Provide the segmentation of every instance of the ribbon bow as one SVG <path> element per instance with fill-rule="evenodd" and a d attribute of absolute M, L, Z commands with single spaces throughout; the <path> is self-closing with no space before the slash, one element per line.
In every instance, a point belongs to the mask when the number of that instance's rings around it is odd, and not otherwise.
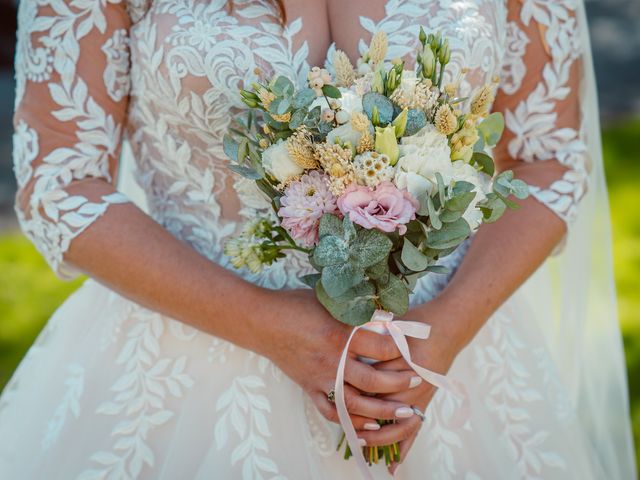
<path fill-rule="evenodd" d="M 421 322 L 400 320 L 393 320 L 394 317 L 392 313 L 380 310 L 375 310 L 370 322 L 354 328 L 345 346 L 339 363 L 334 391 L 335 391 L 335 403 L 340 423 L 344 431 L 346 439 L 354 456 L 363 477 L 368 480 L 373 479 L 362 452 L 355 429 L 351 421 L 346 405 L 344 394 L 344 372 L 350 344 L 356 332 L 363 327 L 389 333 L 397 346 L 402 356 L 410 367 L 423 379 L 436 387 L 449 391 L 463 400 L 463 410 L 466 410 L 467 397 L 463 386 L 459 382 L 449 379 L 445 376 L 422 367 L 412 362 L 408 343 L 406 337 L 421 339 L 427 339 L 430 334 L 430 326 Z"/>

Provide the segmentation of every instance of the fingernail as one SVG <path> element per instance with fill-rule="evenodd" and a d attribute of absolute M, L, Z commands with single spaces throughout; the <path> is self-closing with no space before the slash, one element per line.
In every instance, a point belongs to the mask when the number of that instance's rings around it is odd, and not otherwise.
<path fill-rule="evenodd" d="M 364 429 L 367 430 L 375 431 L 380 429 L 381 428 L 379 424 L 377 423 L 367 423 L 364 425 Z"/>
<path fill-rule="evenodd" d="M 359 445 L 362 447 L 366 446 L 366 441 L 367 440 L 360 438 L 358 440 Z"/>
<path fill-rule="evenodd" d="M 421 384 L 423 380 L 422 379 L 422 378 L 418 376 L 415 376 L 411 378 L 409 388 L 414 388 Z"/>
<path fill-rule="evenodd" d="M 408 407 L 399 407 L 395 412 L 395 416 L 398 418 L 408 418 L 413 417 L 414 413 L 412 409 Z"/>

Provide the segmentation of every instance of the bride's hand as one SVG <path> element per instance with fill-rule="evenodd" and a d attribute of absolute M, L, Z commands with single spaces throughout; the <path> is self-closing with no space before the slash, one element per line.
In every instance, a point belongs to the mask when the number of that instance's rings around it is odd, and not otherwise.
<path fill-rule="evenodd" d="M 420 312 L 408 313 L 405 317 L 413 319 L 421 318 L 430 320 L 431 330 L 429 338 L 425 340 L 407 338 L 410 349 L 412 359 L 414 363 L 437 373 L 446 374 L 463 346 L 456 332 L 452 332 L 447 321 L 447 306 L 433 301 L 420 307 Z M 419 416 L 414 416 L 389 425 L 385 425 L 381 430 L 374 432 L 358 432 L 359 437 L 364 438 L 368 445 L 387 445 L 395 441 L 400 441 L 400 455 L 401 461 L 405 459 L 417 436 L 422 425 L 422 421 Z M 427 382 L 423 382 L 415 388 L 406 389 L 402 391 L 381 396 L 381 399 L 400 402 L 416 408 L 424 414 L 436 391 L 435 387 Z M 375 364 L 375 368 L 379 371 L 404 371 L 411 369 L 402 357 Z M 393 463 L 388 470 L 393 474 L 398 467 L 398 463 Z"/>
<path fill-rule="evenodd" d="M 316 299 L 311 290 L 286 291 L 270 292 L 270 298 L 265 303 L 264 328 L 260 334 L 262 346 L 258 351 L 269 358 L 294 381 L 300 385 L 311 398 L 323 416 L 334 422 L 339 422 L 335 407 L 326 396 L 334 387 L 339 360 L 352 328 L 333 319 Z M 356 429 L 366 431 L 380 428 L 374 419 L 394 419 L 406 417 L 411 411 L 408 404 L 391 399 L 385 400 L 364 395 L 360 391 L 381 394 L 403 391 L 416 382 L 415 373 L 408 371 L 378 370 L 357 360 L 358 355 L 386 362 L 400 358 L 400 354 L 391 338 L 374 333 L 360 330 L 353 338 L 345 370 L 345 401 Z"/>

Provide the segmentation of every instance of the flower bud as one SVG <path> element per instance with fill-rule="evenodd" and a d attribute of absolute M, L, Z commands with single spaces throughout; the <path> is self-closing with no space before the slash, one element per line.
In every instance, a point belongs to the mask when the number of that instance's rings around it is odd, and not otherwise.
<path fill-rule="evenodd" d="M 379 127 L 375 127 L 375 148 L 376 152 L 389 156 L 391 166 L 396 164 L 398 160 L 400 151 L 397 142 L 395 131 L 395 126 L 391 125 L 383 128 Z"/>
<path fill-rule="evenodd" d="M 408 118 L 408 109 L 406 108 L 393 120 L 392 124 L 395 128 L 395 134 L 398 139 L 403 136 L 405 132 Z"/>

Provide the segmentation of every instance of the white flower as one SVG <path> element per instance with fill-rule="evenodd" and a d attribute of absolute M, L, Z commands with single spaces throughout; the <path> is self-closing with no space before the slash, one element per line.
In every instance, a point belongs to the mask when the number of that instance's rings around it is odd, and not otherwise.
<path fill-rule="evenodd" d="M 326 142 L 330 144 L 336 143 L 336 140 L 339 140 L 341 144 L 348 142 L 355 148 L 358 144 L 362 135 L 362 133 L 355 130 L 353 127 L 351 121 L 335 128 L 328 133 L 326 138 Z"/>
<path fill-rule="evenodd" d="M 287 150 L 286 141 L 280 140 L 276 144 L 272 145 L 263 152 L 262 157 L 263 166 L 268 173 L 282 183 L 293 177 L 301 175 L 305 170 L 297 164 L 290 156 Z"/>
<path fill-rule="evenodd" d="M 418 80 L 415 71 L 403 70 L 401 82 L 399 86 L 398 86 L 402 91 L 405 97 L 409 98 L 413 97 L 415 92 L 416 86 Z"/>
<path fill-rule="evenodd" d="M 354 113 L 363 111 L 362 102 L 362 98 L 353 91 L 344 87 L 340 87 L 339 89 L 342 95 L 340 99 L 338 99 L 341 105 L 341 110 L 347 112 L 350 116 Z M 322 95 L 313 101 L 309 107 L 309 111 L 318 106 L 322 109 L 331 108 L 327 101 Z"/>
<path fill-rule="evenodd" d="M 424 193 L 430 194 L 437 185 L 436 173 L 440 173 L 445 178 L 452 178 L 452 172 L 451 153 L 447 137 L 439 133 L 433 125 L 429 124 L 413 136 L 403 137 L 400 146 L 400 158 L 397 165 L 395 183 L 398 188 L 407 190 L 416 198 Z"/>

